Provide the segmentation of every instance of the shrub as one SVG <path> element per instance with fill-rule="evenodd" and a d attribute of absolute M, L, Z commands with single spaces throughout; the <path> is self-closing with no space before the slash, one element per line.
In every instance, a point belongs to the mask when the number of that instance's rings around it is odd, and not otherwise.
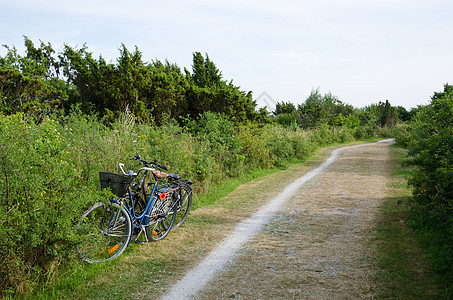
<path fill-rule="evenodd" d="M 453 116 L 453 87 L 446 85 L 444 93 L 436 93 L 432 100 L 431 104 L 427 106 L 418 113 L 414 122 L 411 138 L 408 144 L 409 154 L 411 158 L 410 164 L 414 166 L 410 184 L 413 188 L 415 200 L 417 204 L 423 206 L 426 216 L 436 222 L 448 227 L 453 233 L 453 183 L 451 179 L 453 176 L 453 171 L 451 167 L 453 164 L 453 154 L 452 150 L 453 140 L 453 128 L 452 124 Z"/>
<path fill-rule="evenodd" d="M 446 85 L 443 92 L 435 93 L 430 104 L 420 109 L 415 118 L 412 119 L 412 128 L 407 138 L 408 152 L 410 159 L 409 163 L 413 168 L 409 183 L 412 187 L 414 196 L 410 201 L 411 211 L 409 222 L 420 233 L 421 238 L 435 270 L 445 288 L 446 299 L 453 295 L 453 288 L 451 282 L 453 275 L 453 174 L 452 166 L 453 162 L 453 86 Z M 405 135 L 403 141 L 407 140 Z"/>
<path fill-rule="evenodd" d="M 324 123 L 325 124 L 321 124 L 310 132 L 310 138 L 317 146 L 321 146 L 328 145 L 334 142 L 334 136 L 333 132 L 329 127 L 328 125 Z"/>
<path fill-rule="evenodd" d="M 353 130 L 346 128 L 348 127 L 344 127 L 338 132 L 337 137 L 338 142 L 342 143 L 346 143 L 354 140 L 354 137 L 352 132 Z"/>
<path fill-rule="evenodd" d="M 0 194 L 0 226 L 1 246 L 0 257 L 1 264 L 0 273 L 0 286 L 6 290 L 22 293 L 31 288 L 34 282 L 51 275 L 56 263 L 71 256 L 71 250 L 78 240 L 73 231 L 73 219 L 80 214 L 81 210 L 92 199 L 101 194 L 92 186 L 93 182 L 83 169 L 76 165 L 77 159 L 71 145 L 63 139 L 64 128 L 57 122 L 47 118 L 37 125 L 20 113 L 0 119 L 0 138 L 3 142 L 0 146 Z"/>
<path fill-rule="evenodd" d="M 240 143 L 241 153 L 245 158 L 245 162 L 251 169 L 258 168 L 269 168 L 271 165 L 269 149 L 267 148 L 265 143 L 260 137 L 260 133 L 261 129 L 256 126 L 250 125 L 246 126 L 242 125 L 238 127 L 238 135 Z"/>
<path fill-rule="evenodd" d="M 411 126 L 408 124 L 400 124 L 396 126 L 392 128 L 392 132 L 391 136 L 396 139 L 395 140 L 396 144 L 406 149 L 411 139 Z"/>
<path fill-rule="evenodd" d="M 353 135 L 355 139 L 360 140 L 365 139 L 369 139 L 375 137 L 375 132 L 376 132 L 378 128 L 377 127 L 366 125 L 368 126 L 363 126 L 356 128 Z"/>

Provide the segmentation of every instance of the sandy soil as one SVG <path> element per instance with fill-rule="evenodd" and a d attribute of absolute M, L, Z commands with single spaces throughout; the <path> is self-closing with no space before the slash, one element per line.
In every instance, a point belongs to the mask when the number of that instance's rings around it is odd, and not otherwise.
<path fill-rule="evenodd" d="M 286 200 L 281 208 L 276 213 L 249 242 L 242 245 L 237 255 L 213 277 L 205 287 L 192 298 L 197 299 L 344 299 L 373 298 L 377 289 L 372 280 L 374 273 L 373 260 L 374 250 L 369 243 L 374 231 L 376 216 L 379 212 L 379 207 L 386 195 L 386 174 L 389 162 L 388 143 L 377 143 L 371 145 L 341 150 L 333 163 L 314 178 L 302 185 L 293 196 Z"/>

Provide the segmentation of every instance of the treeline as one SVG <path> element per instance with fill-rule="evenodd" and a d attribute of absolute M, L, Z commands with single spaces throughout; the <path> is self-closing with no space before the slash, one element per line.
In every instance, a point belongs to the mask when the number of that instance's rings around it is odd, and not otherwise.
<path fill-rule="evenodd" d="M 140 123 L 159 125 L 172 119 L 177 120 L 180 125 L 187 119 L 196 119 L 205 112 L 221 113 L 235 123 L 258 123 L 275 122 L 288 127 L 313 128 L 323 124 L 336 128 L 344 126 L 354 130 L 360 128 L 355 137 L 362 138 L 374 134 L 379 127 L 393 127 L 401 121 L 408 121 L 413 114 L 402 107 L 394 107 L 387 101 L 361 108 L 356 108 L 344 103 L 330 93 L 322 95 L 315 89 L 305 101 L 296 108 L 294 104 L 287 102 L 278 102 L 274 112 L 269 112 L 264 108 L 258 109 L 250 91 L 243 91 L 231 81 L 224 80 L 221 72 L 207 54 L 203 56 L 199 51 L 193 54 L 192 70 L 182 69 L 173 63 L 156 60 L 149 63 L 142 60 L 142 53 L 136 48 L 132 53 L 123 44 L 119 50 L 119 56 L 115 62 L 108 63 L 102 56 L 95 58 L 85 45 L 78 49 L 65 44 L 61 53 L 56 53 L 52 45 L 41 42 L 38 48 L 25 36 L 25 55 L 21 56 L 15 47 L 4 46 L 8 52 L 4 57 L 0 57 L 0 112 L 7 115 L 22 112 L 33 115 L 39 120 L 47 115 L 56 113 L 66 115 L 75 107 L 87 114 L 97 114 L 105 123 L 114 122 L 122 112 L 128 109 Z"/>
<path fill-rule="evenodd" d="M 418 112 L 409 124 L 396 135 L 396 141 L 401 145 L 408 148 L 408 165 L 412 167 L 409 183 L 413 191 L 413 197 L 410 202 L 411 211 L 410 222 L 420 235 L 437 273 L 443 278 L 446 289 L 446 298 L 451 299 L 453 295 L 453 287 L 451 279 L 453 278 L 453 86 L 446 84 L 443 91 L 434 93 L 430 103 L 425 106 L 419 107 Z"/>
<path fill-rule="evenodd" d="M 323 95 L 316 90 L 298 107 L 288 102 L 279 102 L 274 112 L 257 108 L 250 92 L 243 91 L 231 82 L 224 80 L 220 71 L 206 54 L 194 53 L 192 71 L 182 70 L 174 63 L 156 61 L 145 63 L 139 50 L 129 52 L 124 45 L 120 49 L 120 55 L 115 63 L 108 63 L 101 57 L 95 59 L 85 46 L 78 50 L 65 44 L 62 53 L 56 53 L 50 44 L 42 44 L 38 47 L 25 37 L 26 54 L 21 56 L 14 47 L 6 47 L 8 53 L 0 59 L 0 286 L 2 296 L 27 295 L 41 283 L 58 276 L 59 269 L 69 267 L 76 262 L 74 249 L 78 242 L 73 224 L 89 204 L 109 196 L 99 191 L 98 172 L 106 170 L 118 173 L 117 164 L 138 153 L 146 159 L 156 159 L 170 166 L 170 170 L 193 180 L 196 193 L 200 194 L 227 179 L 237 177 L 256 169 L 284 168 L 293 162 L 305 159 L 321 146 L 379 136 L 388 136 L 400 121 L 411 116 L 405 109 L 392 107 L 388 101 L 358 109 L 342 102 L 330 93 Z"/>
<path fill-rule="evenodd" d="M 402 123 L 409 121 L 415 114 L 418 108 L 407 111 L 403 106 L 393 107 L 388 100 L 374 104 L 361 108 L 355 108 L 351 105 L 342 102 L 330 92 L 323 95 L 317 90 L 313 90 L 309 96 L 302 104 L 296 105 L 290 102 L 280 102 L 276 104 L 276 109 L 273 113 L 275 122 L 287 127 L 297 127 L 305 129 L 316 128 L 324 124 L 329 126 L 333 131 L 345 128 L 351 129 L 356 139 L 371 138 L 384 128 L 390 129 Z"/>
<path fill-rule="evenodd" d="M 96 60 L 86 46 L 78 49 L 65 45 L 63 51 L 57 54 L 50 44 L 41 43 L 40 47 L 35 47 L 30 39 L 25 38 L 26 56 L 19 55 L 15 47 L 6 47 L 7 53 L 4 57 L 0 57 L 0 111 L 6 114 L 22 112 L 43 116 L 56 111 L 68 113 L 76 104 L 82 112 L 89 114 L 95 113 L 111 122 L 127 108 L 139 121 L 151 124 L 161 124 L 171 118 L 178 120 L 182 117 L 196 117 L 201 113 L 208 111 L 224 114 L 233 119 L 255 121 L 261 116 L 255 111 L 256 104 L 252 98 L 252 93 L 242 91 L 231 82 L 224 81 L 221 73 L 209 57 L 197 52 L 193 54 L 192 73 L 187 70 L 182 71 L 178 66 L 167 61 L 163 62 L 157 60 L 146 64 L 142 59 L 142 54 L 137 48 L 131 53 L 124 45 L 119 49 L 120 54 L 115 63 L 108 63 L 101 56 Z"/>

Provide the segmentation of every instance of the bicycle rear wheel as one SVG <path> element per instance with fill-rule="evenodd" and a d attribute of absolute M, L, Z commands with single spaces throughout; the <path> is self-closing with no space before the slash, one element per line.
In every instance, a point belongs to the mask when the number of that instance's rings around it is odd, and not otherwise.
<path fill-rule="evenodd" d="M 177 211 L 176 215 L 175 224 L 173 225 L 173 229 L 177 228 L 182 225 L 185 221 L 188 215 L 191 208 L 192 200 L 192 189 L 190 186 L 186 185 L 181 185 L 180 189 L 178 190 L 179 194 L 179 198 L 177 202 L 176 201 Z"/>
<path fill-rule="evenodd" d="M 132 226 L 131 219 L 125 208 L 115 203 L 106 203 L 100 202 L 95 204 L 83 214 L 77 226 L 77 232 L 80 238 L 79 244 L 77 248 L 83 260 L 89 263 L 95 263 L 110 260 L 117 257 L 123 253 L 130 241 L 132 232 Z"/>
<path fill-rule="evenodd" d="M 163 239 L 167 236 L 171 229 L 175 221 L 177 208 L 176 205 L 172 205 L 171 197 L 168 197 L 163 200 L 157 199 L 153 207 L 150 220 L 151 224 L 145 228 L 145 232 L 149 240 L 154 241 L 159 241 Z"/>

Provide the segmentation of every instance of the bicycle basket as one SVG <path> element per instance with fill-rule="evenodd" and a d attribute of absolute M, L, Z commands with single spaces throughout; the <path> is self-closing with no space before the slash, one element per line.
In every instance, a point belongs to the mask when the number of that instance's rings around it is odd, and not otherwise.
<path fill-rule="evenodd" d="M 109 188 L 116 196 L 120 197 L 127 193 L 127 189 L 132 179 L 132 177 L 123 175 L 121 174 L 117 174 L 109 172 L 99 172 L 100 179 L 101 189 Z"/>

